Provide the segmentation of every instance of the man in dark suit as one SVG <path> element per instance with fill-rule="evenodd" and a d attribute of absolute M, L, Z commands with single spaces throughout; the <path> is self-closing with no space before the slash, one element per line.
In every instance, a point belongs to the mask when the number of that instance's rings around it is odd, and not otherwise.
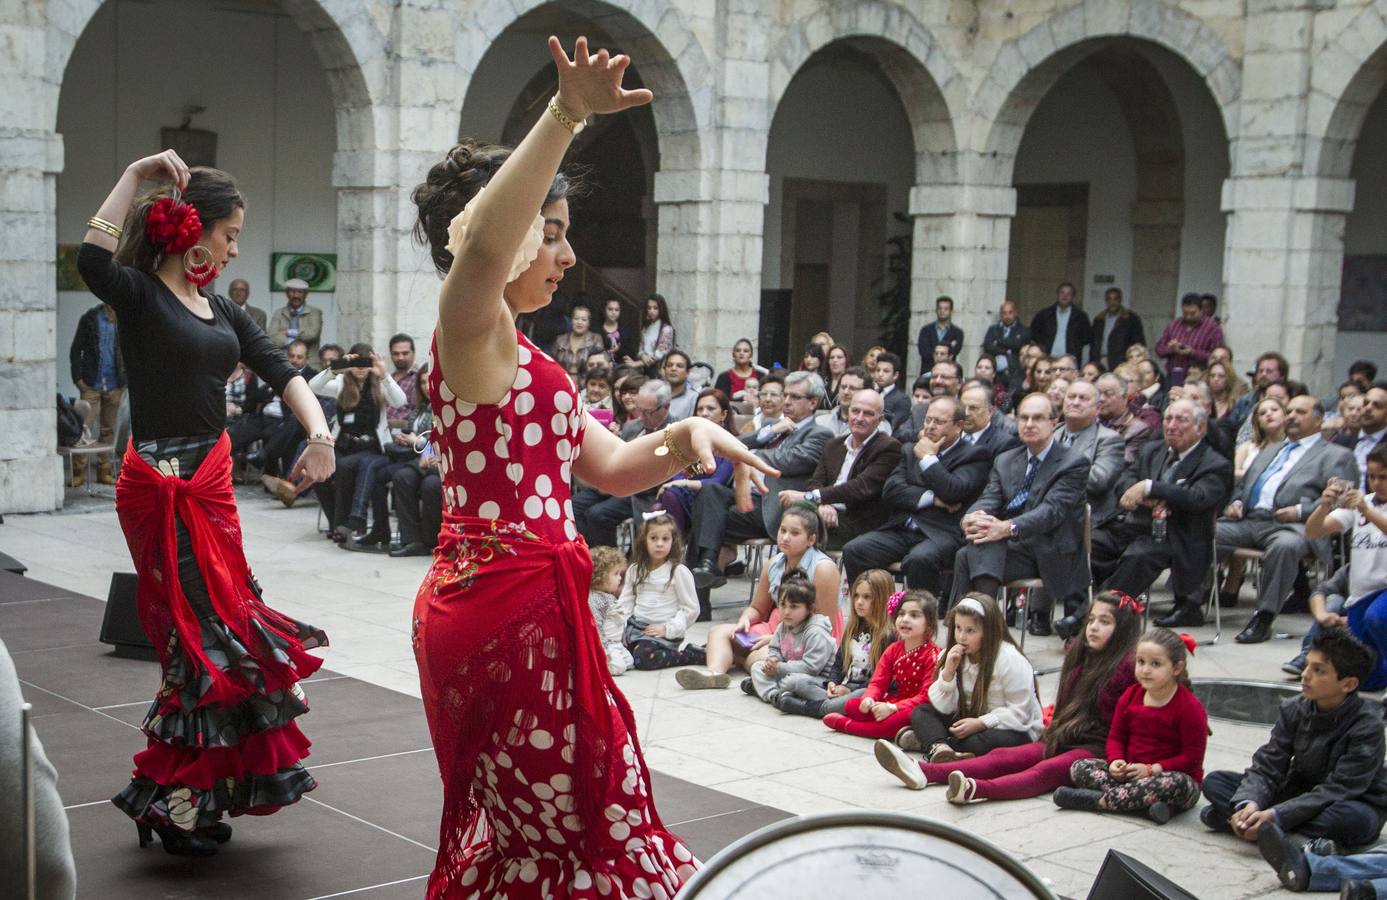
<path fill-rule="evenodd" d="M 879 528 L 854 539 L 844 547 L 843 562 L 849 581 L 870 568 L 884 568 L 899 560 L 908 586 L 939 592 L 941 570 L 948 568 L 963 540 L 959 524 L 963 508 L 976 499 L 986 482 L 990 461 L 983 451 L 962 439 L 964 418 L 960 402 L 948 396 L 931 400 L 918 441 L 901 447 L 898 464 L 886 482 L 881 498 L 890 518 Z"/>
<path fill-rule="evenodd" d="M 961 396 L 964 413 L 963 438 L 965 442 L 973 445 L 984 453 L 990 466 L 993 460 L 1001 453 L 1020 446 L 1012 421 L 993 405 L 994 392 L 985 382 L 975 381 L 965 386 Z"/>
<path fill-rule="evenodd" d="M 1360 473 L 1351 451 L 1323 440 L 1320 431 L 1324 411 L 1321 402 L 1307 395 L 1294 396 L 1288 403 L 1285 440 L 1263 449 L 1251 463 L 1217 527 L 1217 551 L 1220 562 L 1239 548 L 1263 550 L 1258 608 L 1248 625 L 1234 639 L 1240 643 L 1259 643 L 1271 637 L 1271 625 L 1291 593 L 1300 560 L 1314 553 L 1327 553 L 1327 545 L 1308 541 L 1303 524 L 1317 505 L 1329 478 L 1337 476 L 1357 485 Z"/>
<path fill-rule="evenodd" d="M 278 473 L 287 477 L 300 443 L 308 436 L 295 417 L 287 411 L 282 401 L 269 386 L 257 376 L 248 385 L 242 418 L 227 431 L 234 453 L 257 441 L 263 441 L 262 449 L 247 456 L 247 462 L 261 466 L 266 473 Z M 286 348 L 287 362 L 307 381 L 319 373 L 309 365 L 306 345 L 301 341 L 293 341 Z"/>
<path fill-rule="evenodd" d="M 1031 340 L 1030 330 L 1018 320 L 1016 304 L 1008 299 L 1001 304 L 998 321 L 989 327 L 985 333 L 983 344 L 983 352 L 994 359 L 998 380 L 1010 387 L 1017 385 L 1025 377 L 1019 363 L 1019 350 Z"/>
<path fill-rule="evenodd" d="M 1163 421 L 1164 440 L 1151 441 L 1142 448 L 1134 464 L 1126 468 L 1115 489 L 1120 495 L 1120 516 L 1093 532 L 1093 565 L 1095 578 L 1105 589 L 1118 590 L 1136 596 L 1148 590 L 1163 570 L 1171 568 L 1171 584 L 1176 600 L 1172 613 L 1156 623 L 1167 628 L 1203 625 L 1202 598 L 1212 561 L 1215 514 L 1226 504 L 1233 485 L 1231 462 L 1213 449 L 1207 440 L 1208 416 L 1203 408 L 1183 398 L 1168 405 Z M 1165 517 L 1165 537 L 1153 534 L 1153 514 L 1158 508 Z"/>
<path fill-rule="evenodd" d="M 753 447 L 754 452 L 782 474 L 779 478 L 766 478 L 764 492 L 754 492 L 749 482 L 739 488 L 735 508 L 733 488 L 709 482 L 704 483 L 694 501 L 688 552 L 696 585 L 700 589 L 720 586 L 726 582 L 717 565 L 717 557 L 724 542 L 774 536 L 782 509 L 776 497 L 781 490 L 805 490 L 832 432 L 814 424 L 814 414 L 825 394 L 824 382 L 817 373 L 793 372 L 786 377 L 783 416 L 793 425 L 790 430 L 777 432 L 767 443 Z"/>
<path fill-rule="evenodd" d="M 951 319 L 954 306 L 952 299 L 947 296 L 941 296 L 936 301 L 936 322 L 924 325 L 918 335 L 917 344 L 921 357 L 921 368 L 928 368 L 934 364 L 934 348 L 938 345 L 945 345 L 948 349 L 950 359 L 956 359 L 961 351 L 964 338 L 964 331 L 952 323 Z"/>
<path fill-rule="evenodd" d="M 848 412 L 849 433 L 829 440 L 805 491 L 789 489 L 780 491 L 779 500 L 782 509 L 804 500 L 816 504 L 819 515 L 828 532 L 828 549 L 838 549 L 850 540 L 879 526 L 886 519 L 886 510 L 881 502 L 883 486 L 896 465 L 901 444 L 877 428 L 883 419 L 882 399 L 875 390 L 865 389 L 854 393 Z"/>
<path fill-rule="evenodd" d="M 1090 360 L 1098 362 L 1106 369 L 1110 369 L 1123 362 L 1128 348 L 1135 344 L 1146 344 L 1143 323 L 1139 315 L 1123 306 L 1123 295 L 1120 288 L 1112 287 L 1105 292 L 1105 309 L 1094 317 L 1091 325 L 1093 337 Z"/>
<path fill-rule="evenodd" d="M 1053 359 L 1067 354 L 1074 356 L 1079 363 L 1084 362 L 1081 355 L 1093 343 L 1093 334 L 1089 318 L 1083 310 L 1074 305 L 1076 291 L 1073 283 L 1063 282 L 1057 288 L 1056 303 L 1041 310 L 1033 318 L 1030 324 L 1032 340 L 1039 344 Z"/>
<path fill-rule="evenodd" d="M 872 375 L 875 387 L 882 396 L 885 414 L 893 431 L 909 420 L 911 413 L 911 403 L 910 398 L 899 385 L 902 369 L 900 357 L 886 350 L 878 355 Z"/>
<path fill-rule="evenodd" d="M 1003 453 L 994 461 L 985 490 L 961 521 L 967 543 L 955 554 L 953 601 L 969 590 L 995 594 L 1003 583 L 1039 575 L 1045 585 L 1039 602 L 1031 602 L 1030 633 L 1039 636 L 1051 634 L 1050 611 L 1056 597 L 1076 606 L 1090 579 L 1083 548 L 1083 513 L 1089 464 L 1085 457 L 1055 440 L 1052 402 L 1044 395 L 1032 394 L 1021 400 L 1016 417 L 1022 447 Z"/>

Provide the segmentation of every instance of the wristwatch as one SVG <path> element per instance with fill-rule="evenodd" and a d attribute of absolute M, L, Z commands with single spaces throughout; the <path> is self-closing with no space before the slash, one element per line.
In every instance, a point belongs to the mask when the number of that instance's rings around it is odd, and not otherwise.
<path fill-rule="evenodd" d="M 809 491 L 805 495 L 805 500 L 809 502 L 817 504 L 820 500 L 821 493 L 818 489 Z"/>

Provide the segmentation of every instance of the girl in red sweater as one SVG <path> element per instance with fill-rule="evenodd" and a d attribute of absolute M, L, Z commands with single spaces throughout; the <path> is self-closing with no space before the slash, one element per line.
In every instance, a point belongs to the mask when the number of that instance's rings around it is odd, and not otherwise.
<path fill-rule="evenodd" d="M 1135 672 L 1137 683 L 1123 694 L 1115 711 L 1106 746 L 1107 760 L 1087 759 L 1075 762 L 1070 772 L 1075 788 L 1061 788 L 1054 793 L 1054 803 L 1063 808 L 1121 812 L 1142 812 L 1159 824 L 1167 823 L 1173 814 L 1194 808 L 1198 800 L 1208 733 L 1207 712 L 1189 688 L 1187 654 L 1193 652 L 1194 639 L 1157 627 L 1143 635 L 1136 652 Z"/>
<path fill-rule="evenodd" d="M 861 697 L 849 700 L 843 713 L 830 713 L 821 720 L 829 727 L 852 735 L 874 738 L 892 738 L 900 731 L 909 727 L 911 710 L 927 700 L 928 690 L 934 679 L 940 650 L 935 642 L 938 602 L 934 595 L 924 589 L 892 593 L 887 606 L 898 639 L 887 647 L 878 660 L 870 682 Z"/>

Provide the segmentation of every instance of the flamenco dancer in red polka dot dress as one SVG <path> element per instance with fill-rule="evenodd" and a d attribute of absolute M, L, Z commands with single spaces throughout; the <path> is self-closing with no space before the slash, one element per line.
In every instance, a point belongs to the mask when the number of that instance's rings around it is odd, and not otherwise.
<path fill-rule="evenodd" d="M 574 257 L 567 240 L 569 183 L 557 170 L 576 130 L 592 113 L 613 113 L 651 101 L 650 91 L 621 89 L 628 57 L 589 52 L 580 37 L 571 60 L 553 37 L 549 39 L 561 89 L 516 150 L 466 143 L 454 147 L 413 194 L 419 213 L 416 235 L 427 242 L 443 280 L 430 376 L 435 441 L 441 452 L 446 517 L 433 565 L 416 598 L 412 631 L 423 696 L 445 789 L 440 848 L 428 888 L 429 898 L 672 897 L 698 865 L 688 847 L 665 830 L 655 809 L 629 706 L 611 679 L 586 599 L 592 564 L 573 522 L 569 480 L 573 474 L 612 494 L 631 494 L 663 482 L 677 467 L 712 469 L 715 454 L 767 469 L 726 431 L 703 419 L 687 419 L 660 433 L 625 444 L 590 419 L 564 369 L 515 330 L 515 315 L 545 307 Z"/>

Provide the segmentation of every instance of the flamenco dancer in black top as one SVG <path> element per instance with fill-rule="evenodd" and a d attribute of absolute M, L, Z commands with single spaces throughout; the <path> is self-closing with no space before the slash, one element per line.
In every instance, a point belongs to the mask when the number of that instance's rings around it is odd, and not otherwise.
<path fill-rule="evenodd" d="M 318 402 L 279 349 L 236 303 L 204 289 L 236 255 L 246 205 L 231 176 L 214 168 L 190 168 L 171 150 L 131 163 L 91 220 L 78 256 L 78 269 L 93 294 L 115 308 L 127 371 L 133 434 L 116 486 L 117 510 L 138 574 L 137 603 L 142 626 L 161 655 L 162 683 L 142 726 L 149 746 L 135 756 L 133 778 L 112 802 L 137 822 L 142 848 L 155 830 L 169 854 L 207 856 L 232 835 L 222 816 L 272 813 L 317 785 L 300 763 L 310 744 L 293 721 L 308 709 L 298 683 L 322 664 L 305 650 L 328 643 L 323 632 L 269 609 L 246 562 L 230 475 L 229 440 L 224 430 L 224 384 L 239 360 L 276 389 L 311 437 L 292 477 L 300 491 L 331 476 L 334 466 L 333 443 Z M 136 191 L 144 179 L 167 183 L 136 200 Z"/>

